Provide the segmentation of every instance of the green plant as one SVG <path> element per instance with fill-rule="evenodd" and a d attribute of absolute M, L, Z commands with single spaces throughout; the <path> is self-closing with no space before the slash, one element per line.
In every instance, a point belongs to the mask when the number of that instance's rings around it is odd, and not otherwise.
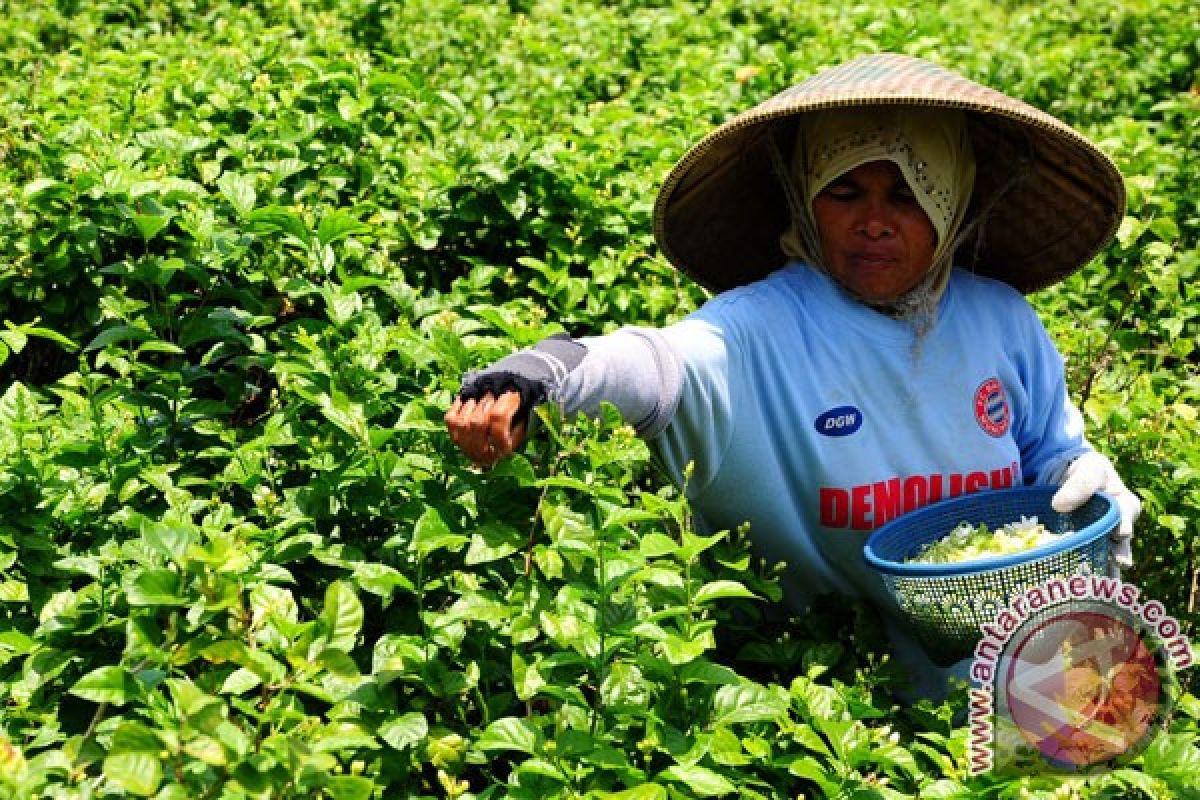
<path fill-rule="evenodd" d="M 778 574 L 755 558 L 745 532 L 699 532 L 639 441 L 609 412 L 596 422 L 547 418 L 525 453 L 484 474 L 461 461 L 440 424 L 460 374 L 565 327 L 577 335 L 672 321 L 704 301 L 703 292 L 665 266 L 650 237 L 653 190 L 676 156 L 715 122 L 831 62 L 885 47 L 931 58 L 1050 109 L 1101 142 L 1128 176 L 1131 208 L 1114 244 L 1071 280 L 1033 298 L 1064 353 L 1094 438 L 1145 502 L 1131 578 L 1189 624 L 1197 621 L 1193 530 L 1200 515 L 1196 309 L 1196 21 L 1184 2 L 863 4 L 787 8 L 760 0 L 604 4 L 250 0 L 65 0 L 9 4 L 0 37 L 0 543 L 0 797 L 689 797 L 1183 797 L 1195 792 L 1197 701 L 1186 693 L 1169 731 L 1132 764 L 1103 777 L 966 776 L 965 693 L 909 708 L 877 618 L 833 600 L 796 619 L 780 609 Z"/>

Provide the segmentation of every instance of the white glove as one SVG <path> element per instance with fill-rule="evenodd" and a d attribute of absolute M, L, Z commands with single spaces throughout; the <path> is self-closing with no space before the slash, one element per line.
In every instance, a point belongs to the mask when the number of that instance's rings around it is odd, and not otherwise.
<path fill-rule="evenodd" d="M 1050 503 L 1057 512 L 1070 512 L 1081 506 L 1097 491 L 1103 491 L 1113 496 L 1118 506 L 1120 519 L 1117 529 L 1110 537 L 1115 561 L 1121 567 L 1132 567 L 1131 541 L 1134 523 L 1141 510 L 1141 500 L 1125 486 L 1107 457 L 1097 452 L 1092 451 L 1078 457 L 1067 469 L 1060 487 Z"/>

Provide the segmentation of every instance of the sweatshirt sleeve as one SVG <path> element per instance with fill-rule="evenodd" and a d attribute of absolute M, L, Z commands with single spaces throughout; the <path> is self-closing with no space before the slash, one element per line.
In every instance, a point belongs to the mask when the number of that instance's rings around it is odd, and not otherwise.
<path fill-rule="evenodd" d="M 583 360 L 568 373 L 549 398 L 559 403 L 567 414 L 583 413 L 596 417 L 602 402 L 612 403 L 622 414 L 622 418 L 646 438 L 657 436 L 668 424 L 678 404 L 681 385 L 681 364 L 659 330 L 627 327 L 607 335 L 580 339 L 586 350 Z"/>
<path fill-rule="evenodd" d="M 667 470 L 678 485 L 684 485 L 685 470 L 691 463 L 693 472 L 686 481 L 687 495 L 693 498 L 703 492 L 716 477 L 734 433 L 735 392 L 739 384 L 740 350 L 732 321 L 712 312 L 714 303 L 704 310 L 662 331 L 663 338 L 675 354 L 680 366 L 680 385 L 678 405 L 669 423 L 654 442 Z"/>
<path fill-rule="evenodd" d="M 731 377 L 736 349 L 731 345 L 730 324 L 708 308 L 664 329 L 624 328 L 610 334 L 578 340 L 586 347 L 586 354 L 549 396 L 569 414 L 581 412 L 595 416 L 602 401 L 615 404 L 625 420 L 654 445 L 673 480 L 683 486 L 686 465 L 693 463 L 693 473 L 687 482 L 688 494 L 693 496 L 703 490 L 715 476 L 733 432 L 733 383 Z"/>
<path fill-rule="evenodd" d="M 1017 368 L 1025 394 L 1025 413 L 1017 417 L 1014 435 L 1019 448 L 1026 482 L 1039 485 L 1054 485 L 1059 484 L 1067 467 L 1079 456 L 1092 449 L 1085 437 L 1083 417 L 1068 395 L 1063 360 L 1036 314 L 1026 305 L 1027 320 L 1026 353 L 1018 359 Z"/>

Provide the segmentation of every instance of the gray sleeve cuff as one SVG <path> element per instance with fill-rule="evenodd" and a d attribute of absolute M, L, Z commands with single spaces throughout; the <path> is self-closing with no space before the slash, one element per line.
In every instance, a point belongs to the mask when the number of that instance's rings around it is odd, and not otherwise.
<path fill-rule="evenodd" d="M 541 341 L 533 347 L 510 355 L 483 370 L 468 372 L 464 377 L 458 396 L 464 400 L 477 399 L 488 394 L 498 397 L 506 392 L 515 391 L 521 395 L 521 415 L 526 416 L 536 406 L 552 395 L 584 357 L 587 348 L 564 334 L 558 334 Z"/>

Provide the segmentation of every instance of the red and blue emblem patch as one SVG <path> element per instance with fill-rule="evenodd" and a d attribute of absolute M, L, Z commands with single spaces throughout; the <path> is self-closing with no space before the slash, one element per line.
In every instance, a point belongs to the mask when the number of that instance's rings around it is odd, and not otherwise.
<path fill-rule="evenodd" d="M 983 430 L 992 437 L 999 437 L 1008 432 L 1010 424 L 1010 409 L 1002 383 L 997 378 L 993 377 L 983 382 L 976 391 L 974 398 L 974 409 L 976 418 Z"/>

